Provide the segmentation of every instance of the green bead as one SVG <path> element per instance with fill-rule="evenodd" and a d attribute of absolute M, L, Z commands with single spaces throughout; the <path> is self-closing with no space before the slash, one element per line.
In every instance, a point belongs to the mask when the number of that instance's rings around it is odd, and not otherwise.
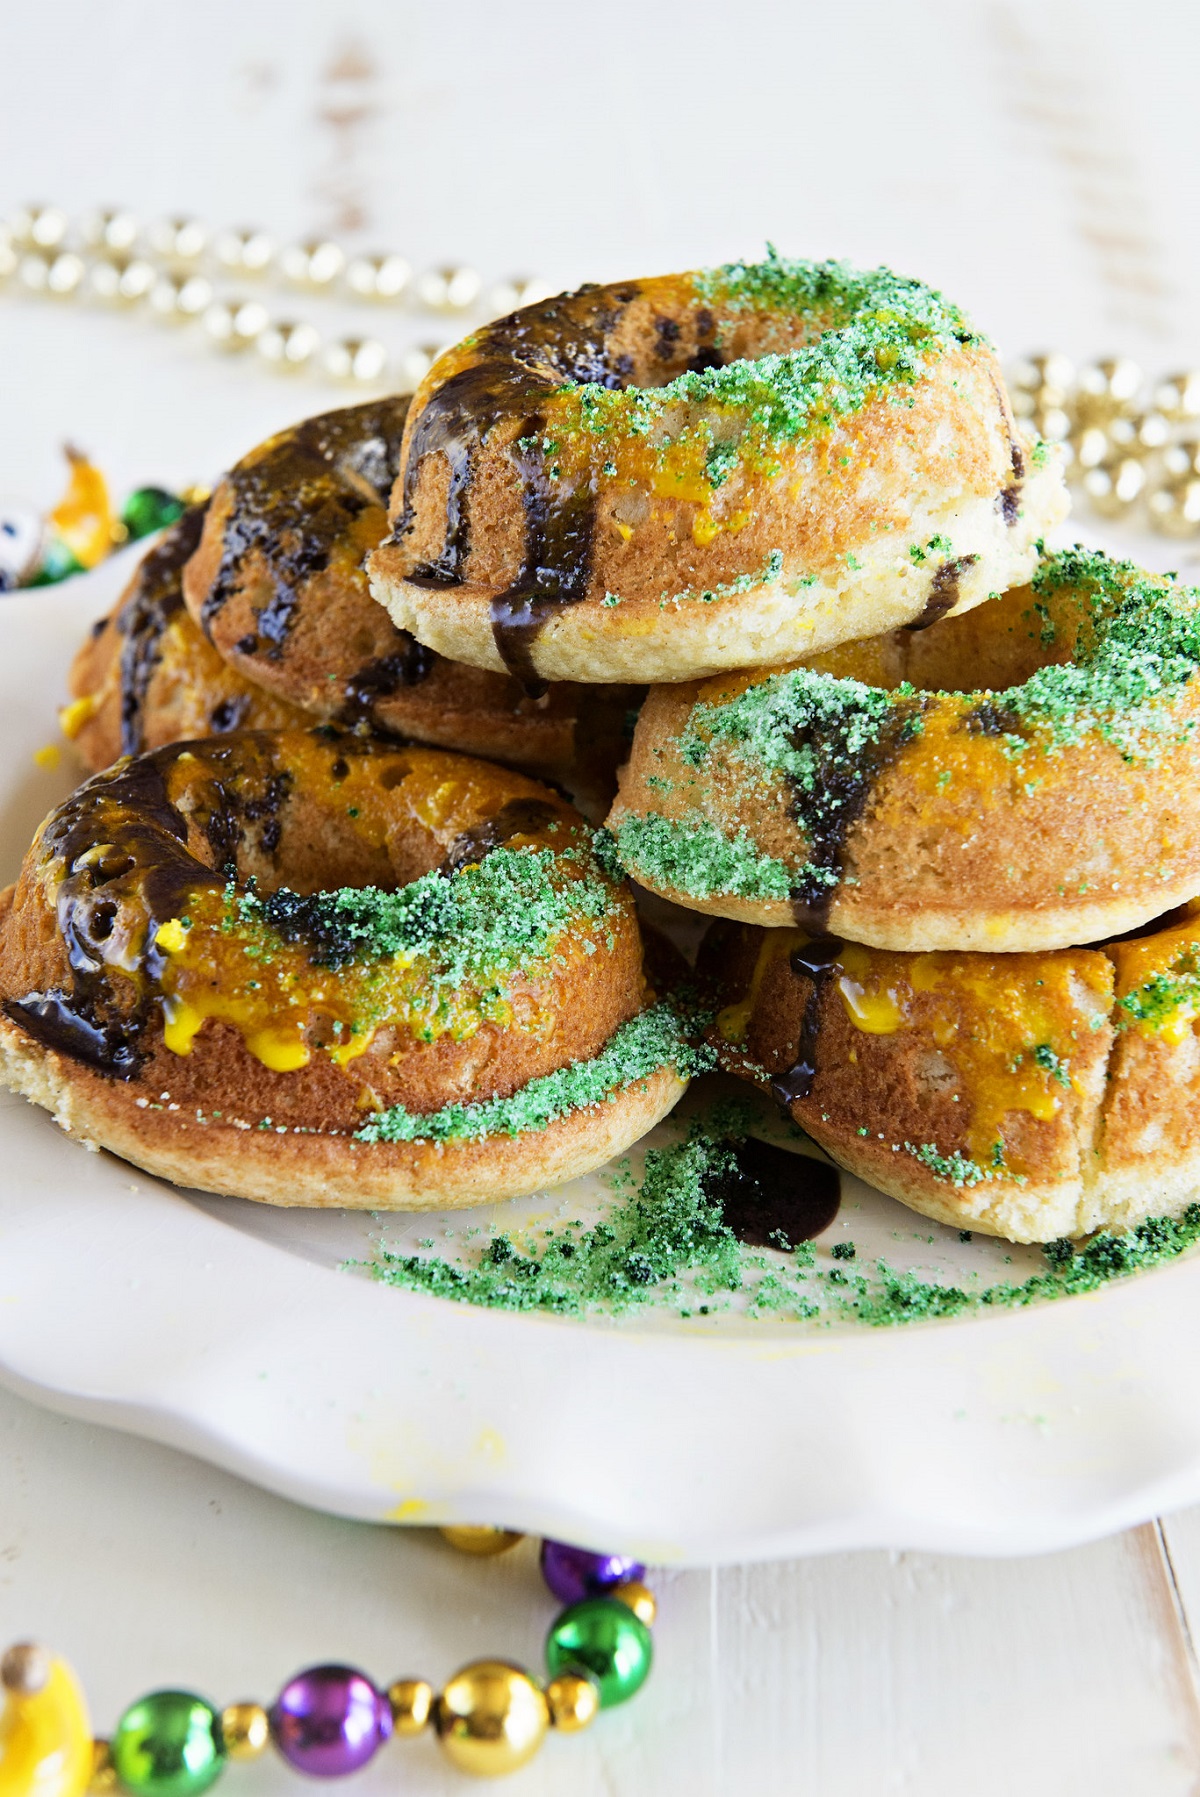
<path fill-rule="evenodd" d="M 128 497 L 120 517 L 131 538 L 137 539 L 159 530 L 176 521 L 186 509 L 184 502 L 164 489 L 151 486 L 138 489 Z"/>
<path fill-rule="evenodd" d="M 612 1598 L 598 1597 L 581 1602 L 563 1611 L 550 1629 L 546 1644 L 546 1662 L 552 1677 L 569 1670 L 581 1669 L 594 1678 L 599 1690 L 602 1709 L 626 1701 L 638 1691 L 649 1673 L 653 1654 L 651 1632 L 626 1604 Z"/>
<path fill-rule="evenodd" d="M 124 1712 L 110 1741 L 111 1760 L 120 1783 L 136 1797 L 196 1797 L 212 1785 L 223 1769 L 225 1754 L 217 1711 L 200 1697 L 184 1691 L 161 1690 L 143 1697 Z"/>

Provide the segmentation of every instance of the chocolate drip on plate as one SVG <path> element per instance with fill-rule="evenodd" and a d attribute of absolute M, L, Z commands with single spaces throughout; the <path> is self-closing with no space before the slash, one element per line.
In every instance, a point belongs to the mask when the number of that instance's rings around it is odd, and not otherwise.
<path fill-rule="evenodd" d="M 163 638 L 171 620 L 183 608 L 182 571 L 200 541 L 206 508 L 198 505 L 184 513 L 143 560 L 135 577 L 135 587 L 116 618 L 116 628 L 123 639 L 120 662 L 120 721 L 122 754 L 136 754 L 143 745 L 143 712 L 150 683 L 161 658 Z"/>
<path fill-rule="evenodd" d="M 840 1205 L 840 1178 L 836 1167 L 751 1138 L 730 1147 L 734 1163 L 710 1178 L 708 1189 L 721 1206 L 724 1223 L 747 1245 L 788 1249 L 821 1234 L 836 1218 Z"/>
<path fill-rule="evenodd" d="M 816 1051 L 820 1030 L 820 1017 L 825 991 L 837 969 L 843 941 L 836 937 L 822 933 L 792 952 L 790 963 L 793 973 L 812 982 L 805 1007 L 795 1061 L 791 1067 L 772 1081 L 772 1093 L 785 1111 L 810 1095 L 816 1074 Z"/>

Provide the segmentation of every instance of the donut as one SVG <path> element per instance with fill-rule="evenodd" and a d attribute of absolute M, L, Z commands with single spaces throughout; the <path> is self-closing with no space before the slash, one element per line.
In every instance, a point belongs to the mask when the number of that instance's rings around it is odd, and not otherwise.
<path fill-rule="evenodd" d="M 1200 890 L 1200 789 L 1195 778 L 1196 731 L 1200 715 L 1200 591 L 1077 547 L 1041 558 L 1031 586 L 927 630 L 844 647 L 806 664 L 654 689 L 642 709 L 610 822 L 621 861 L 637 881 L 689 908 L 768 926 L 792 924 L 896 950 L 1025 951 L 1105 939 L 1139 926 Z"/>
<path fill-rule="evenodd" d="M 183 605 L 182 569 L 199 542 L 205 510 L 195 506 L 168 529 L 142 560 L 114 608 L 98 622 L 76 654 L 67 677 L 72 700 L 59 718 L 85 767 L 96 772 L 122 756 L 155 749 L 177 741 L 245 729 L 303 727 L 313 722 L 304 712 L 265 691 L 226 663 L 193 623 Z"/>
<path fill-rule="evenodd" d="M 838 1162 L 876 1187 L 940 1222 L 1021 1242 L 1044 1242 L 1132 1224 L 1149 1215 L 1177 1215 L 1200 1196 L 1200 906 L 1199 902 L 1177 909 L 1136 936 L 1088 947 L 1003 955 L 893 952 L 785 928 L 768 930 L 723 921 L 711 927 L 700 956 L 717 1006 L 711 1038 L 724 1068 L 773 1092 L 796 1122 Z"/>
<path fill-rule="evenodd" d="M 1038 539 L 1066 513 L 1059 454 L 1018 431 L 991 347 L 939 293 L 889 271 L 782 259 L 772 252 L 767 261 L 594 287 L 535 304 L 477 331 L 437 360 L 413 396 L 390 513 L 393 534 L 368 560 L 372 589 L 399 626 L 441 653 L 480 667 L 511 670 L 523 680 L 678 681 L 729 668 L 766 665 L 967 608 L 1029 576 Z"/>
<path fill-rule="evenodd" d="M 553 790 L 487 762 L 320 729 L 237 734 L 154 750 L 91 777 L 46 820 L 0 910 L 0 1081 L 48 1109 L 67 1132 L 179 1184 L 284 1205 L 417 1209 L 470 1205 L 551 1187 L 599 1165 L 643 1135 L 685 1089 L 685 1043 L 676 1011 L 649 984 L 632 897 L 618 874 L 595 858 L 592 828 Z"/>
<path fill-rule="evenodd" d="M 386 500 L 394 478 L 408 397 L 389 397 L 307 419 L 267 440 L 236 465 L 216 487 L 182 579 L 189 614 L 227 666 L 253 689 L 315 718 L 501 759 L 560 778 L 578 771 L 597 784 L 612 777 L 631 694 L 559 685 L 534 699 L 511 677 L 448 662 L 395 627 L 370 595 L 362 561 L 386 531 Z M 178 629 L 198 663 L 194 638 L 180 619 Z M 277 715 L 260 721 L 273 728 L 286 720 Z"/>

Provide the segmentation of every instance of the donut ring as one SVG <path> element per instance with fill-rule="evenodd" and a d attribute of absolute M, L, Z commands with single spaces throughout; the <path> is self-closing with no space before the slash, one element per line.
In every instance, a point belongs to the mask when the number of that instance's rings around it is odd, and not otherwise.
<path fill-rule="evenodd" d="M 322 730 L 249 734 L 164 748 L 92 777 L 45 822 L 4 902 L 0 941 L 0 1080 L 51 1110 L 64 1129 L 179 1184 L 286 1205 L 419 1209 L 477 1204 L 562 1183 L 624 1150 L 672 1106 L 684 1088 L 681 1025 L 647 983 L 631 893 L 593 858 L 591 828 L 552 790 L 484 762 Z"/>
<path fill-rule="evenodd" d="M 312 722 L 302 711 L 258 687 L 224 661 L 191 620 L 183 605 L 182 569 L 199 542 L 205 511 L 196 506 L 169 528 L 143 559 L 114 607 L 95 627 L 74 658 L 67 679 L 72 699 L 60 719 L 85 767 L 96 772 L 123 755 L 156 749 L 176 741 L 228 733 L 237 729 L 304 727 Z"/>
<path fill-rule="evenodd" d="M 188 610 L 225 663 L 255 690 L 320 720 L 498 758 L 560 777 L 578 770 L 597 782 L 611 776 L 619 751 L 629 691 L 602 693 L 558 685 L 536 700 L 511 678 L 449 663 L 396 628 L 370 596 L 362 559 L 385 535 L 387 497 L 396 469 L 408 397 L 390 397 L 312 417 L 270 438 L 244 458 L 217 486 L 182 580 Z"/>
<path fill-rule="evenodd" d="M 720 1005 L 711 1038 L 726 1069 L 774 1091 L 793 1117 L 833 1158 L 874 1186 L 940 1222 L 1024 1242 L 1048 1241 L 1105 1228 L 1125 1229 L 1147 1215 L 1179 1214 L 1200 1195 L 1200 906 L 1197 901 L 1132 939 L 1039 954 L 903 954 L 782 929 L 715 924 L 701 951 Z"/>
<path fill-rule="evenodd" d="M 780 260 L 584 289 L 528 307 L 473 334 L 437 360 L 414 395 L 391 512 L 394 536 L 369 558 L 372 589 L 399 626 L 444 655 L 533 680 L 684 680 L 715 670 L 769 664 L 969 607 L 1030 575 L 1036 540 L 1065 515 L 1067 501 L 1056 453 L 1019 436 L 992 350 L 940 294 L 888 271 Z"/>
<path fill-rule="evenodd" d="M 690 908 L 771 926 L 794 922 L 888 949 L 1006 951 L 1056 948 L 1122 934 L 1200 891 L 1200 792 L 1195 779 L 1196 730 L 1200 720 L 1200 592 L 1080 548 L 1043 558 L 1031 587 L 919 634 L 846 647 L 813 664 L 653 691 L 642 711 L 610 825 L 626 870 L 646 886 Z"/>

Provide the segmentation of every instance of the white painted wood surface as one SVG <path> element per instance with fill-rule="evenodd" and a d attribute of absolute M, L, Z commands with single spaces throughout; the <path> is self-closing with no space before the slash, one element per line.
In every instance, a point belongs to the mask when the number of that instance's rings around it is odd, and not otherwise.
<path fill-rule="evenodd" d="M 1200 1708 L 1187 1614 L 1200 1618 L 1200 1510 L 1068 1553 L 1022 1561 L 969 1561 L 925 1555 L 867 1553 L 753 1567 L 652 1574 L 661 1605 L 654 1673 L 641 1694 L 579 1738 L 550 1740 L 540 1759 L 503 1786 L 517 1797 L 729 1797 L 865 1797 L 869 1793 L 956 1797 L 1181 1797 L 1200 1789 Z M 220 1701 L 269 1696 L 301 1664 L 344 1658 L 383 1679 L 414 1673 L 441 1680 L 470 1658 L 499 1653 L 536 1667 L 554 1602 L 541 1584 L 530 1543 L 498 1561 L 468 1561 L 431 1533 L 355 1525 L 299 1509 L 173 1451 L 52 1415 L 0 1391 L 0 1637 L 47 1639 L 73 1659 L 87 1683 L 98 1730 L 110 1728 L 126 1701 L 162 1683 L 182 1683 Z M 465 1789 L 430 1739 L 392 1744 L 352 1785 L 365 1796 L 397 1789 L 431 1797 Z M 270 1797 L 307 1788 L 275 1758 L 228 1771 L 223 1790 Z"/>
<path fill-rule="evenodd" d="M 608 4 L 418 0 L 209 0 L 204 8 L 149 8 L 140 0 L 45 0 L 5 17 L 5 105 L 0 111 L 0 206 L 42 195 L 78 208 L 119 200 L 149 213 L 192 208 L 216 223 L 260 222 L 288 233 L 345 227 L 425 261 L 474 258 L 491 277 L 528 267 L 564 280 L 656 271 L 756 251 L 767 236 L 792 253 L 886 260 L 945 285 L 1013 352 L 1050 342 L 1080 356 L 1122 348 L 1161 368 L 1200 355 L 1200 185 L 1196 184 L 1195 13 L 1180 0 L 907 0 L 850 0 L 836 7 L 758 0 Z M 1004 1564 L 885 1554 L 660 1577 L 659 1665 L 641 1698 L 581 1739 L 551 1741 L 542 1760 L 507 1786 L 519 1797 L 717 1796 L 1164 1797 L 1200 1791 L 1200 1707 L 1189 1617 L 1200 1627 L 1200 1510 L 1068 1554 Z M 306 1660 L 344 1656 L 385 1677 L 416 1670 L 440 1679 L 469 1657 L 497 1651 L 536 1662 L 552 1607 L 525 1547 L 501 1563 L 464 1562 L 429 1535 L 369 1529 L 298 1510 L 171 1451 L 52 1416 L 0 1393 L 0 1636 L 48 1638 L 79 1664 L 103 1728 L 133 1694 L 170 1680 L 228 1699 L 269 1692 Z M 0 298 L 5 404 L 0 490 L 47 506 L 59 493 L 61 441 L 82 441 L 124 490 L 137 481 L 206 478 L 268 429 L 341 395 L 316 383 L 291 385 L 144 326 Z M 427 1741 L 390 1749 L 356 1788 L 433 1794 L 463 1788 Z M 270 1796 L 296 1781 L 275 1761 L 229 1772 L 225 1790 Z M 380 327 L 395 347 L 443 328 L 409 314 Z"/>

